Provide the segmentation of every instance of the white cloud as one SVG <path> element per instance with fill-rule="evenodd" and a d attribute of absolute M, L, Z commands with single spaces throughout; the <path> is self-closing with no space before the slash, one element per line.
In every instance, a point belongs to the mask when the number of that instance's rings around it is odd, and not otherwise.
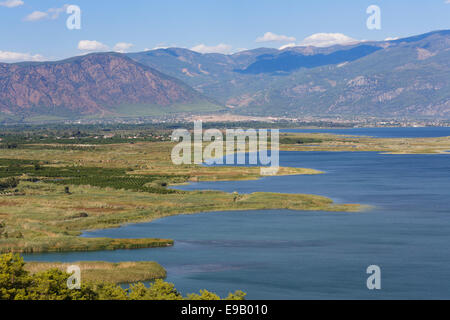
<path fill-rule="evenodd" d="M 355 44 L 362 41 L 357 40 L 343 34 L 339 33 L 316 33 L 306 38 L 299 43 L 292 42 L 287 44 L 280 47 L 279 50 L 283 50 L 287 48 L 298 46 L 303 46 L 326 47 L 336 45 L 346 45 Z"/>
<path fill-rule="evenodd" d="M 144 51 L 149 51 L 161 49 L 167 49 L 170 47 L 168 46 L 163 46 L 165 45 L 159 46 L 158 45 L 156 46 L 152 49 L 149 48 L 145 48 Z"/>
<path fill-rule="evenodd" d="M 258 37 L 256 40 L 256 42 L 291 42 L 296 41 L 296 38 L 295 37 L 291 37 L 284 35 L 278 35 L 274 33 L 270 32 L 266 32 L 262 37 Z"/>
<path fill-rule="evenodd" d="M 60 8 L 51 8 L 47 10 L 47 12 L 49 15 L 50 19 L 54 20 L 59 18 L 59 15 L 64 12 L 66 12 L 68 6 L 67 4 Z"/>
<path fill-rule="evenodd" d="M 341 44 L 339 45 L 346 45 L 355 43 L 359 42 L 359 41 L 343 34 L 339 33 L 318 33 L 310 36 L 304 39 L 299 45 L 303 46 L 328 47 L 329 46 Z"/>
<path fill-rule="evenodd" d="M 450 4 L 450 0 L 446 0 L 445 2 L 446 4 Z"/>
<path fill-rule="evenodd" d="M 44 59 L 45 58 L 41 55 L 37 54 L 34 55 L 27 53 L 12 52 L 6 51 L 0 51 L 0 61 L 3 62 L 8 62 L 29 61 L 43 61 Z"/>
<path fill-rule="evenodd" d="M 17 7 L 22 5 L 25 3 L 21 0 L 5 0 L 7 1 L 0 2 L 0 6 L 2 6 L 10 8 Z"/>
<path fill-rule="evenodd" d="M 78 44 L 78 49 L 84 51 L 108 51 L 109 49 L 110 48 L 106 45 L 100 42 L 93 40 L 94 41 L 88 40 L 81 40 Z"/>
<path fill-rule="evenodd" d="M 384 39 L 384 41 L 392 41 L 397 40 L 400 38 L 398 37 L 386 37 L 388 38 Z"/>
<path fill-rule="evenodd" d="M 192 51 L 195 51 L 201 53 L 219 53 L 226 54 L 231 52 L 233 46 L 225 44 L 222 43 L 215 46 L 208 46 L 204 44 L 200 44 L 191 48 Z"/>
<path fill-rule="evenodd" d="M 81 40 L 78 44 L 78 49 L 82 51 L 88 52 L 98 52 L 107 51 L 111 50 L 109 46 L 98 41 L 94 40 Z M 130 48 L 134 46 L 132 43 L 121 42 L 117 42 L 112 49 L 112 51 L 123 53 L 127 52 Z"/>
<path fill-rule="evenodd" d="M 170 47 L 170 46 L 165 43 L 159 43 L 154 47 L 152 48 L 154 49 L 146 48 L 145 51 L 147 51 L 162 49 L 166 49 Z"/>
<path fill-rule="evenodd" d="M 287 48 L 298 46 L 297 44 L 293 42 L 294 43 L 289 43 L 280 47 L 279 50 L 283 50 Z"/>
<path fill-rule="evenodd" d="M 35 11 L 33 12 L 24 18 L 24 21 L 32 22 L 41 20 L 46 19 L 50 16 L 49 15 L 47 12 L 37 11 Z"/>
<path fill-rule="evenodd" d="M 160 49 L 177 48 L 177 47 L 181 48 L 185 48 L 186 47 L 181 47 L 176 45 L 176 44 L 159 43 L 151 49 L 150 48 L 146 48 L 145 51 L 148 51 Z"/>
<path fill-rule="evenodd" d="M 42 11 L 35 11 L 30 14 L 24 18 L 24 21 L 32 22 L 39 21 L 45 19 L 55 20 L 59 18 L 60 14 L 66 11 L 66 10 L 68 6 L 67 4 L 60 8 L 51 8 L 44 12 Z"/>
<path fill-rule="evenodd" d="M 113 51 L 120 52 L 120 53 L 124 53 L 128 51 L 128 49 L 129 49 L 134 46 L 132 43 L 119 42 L 114 46 Z"/>

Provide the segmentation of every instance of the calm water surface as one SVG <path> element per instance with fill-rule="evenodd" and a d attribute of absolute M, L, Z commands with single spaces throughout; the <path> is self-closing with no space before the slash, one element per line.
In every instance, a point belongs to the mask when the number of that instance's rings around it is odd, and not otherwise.
<path fill-rule="evenodd" d="M 284 210 L 272 210 L 206 213 L 165 218 L 149 223 L 128 225 L 117 229 L 88 232 L 85 237 L 117 237 L 121 238 L 156 237 L 175 239 L 175 246 L 171 248 L 111 251 L 103 252 L 26 255 L 27 260 L 72 262 L 82 260 L 128 261 L 133 260 L 156 260 L 168 270 L 168 280 L 184 293 L 206 288 L 224 295 L 237 289 L 247 291 L 249 299 L 285 299 L 408 298 L 450 298 L 450 155 L 384 155 L 373 153 L 281 152 L 281 165 L 286 166 L 314 168 L 325 171 L 324 175 L 304 176 L 268 177 L 255 181 L 197 183 L 182 187 L 183 190 L 210 189 L 244 193 L 259 191 L 320 194 L 343 203 L 360 203 L 374 206 L 373 210 L 362 213 L 350 213 L 304 212 Z M 382 290 L 376 292 L 366 289 L 366 268 L 371 264 L 380 265 L 382 272 Z"/>
<path fill-rule="evenodd" d="M 450 127 L 422 127 L 418 128 L 410 127 L 402 128 L 395 127 L 391 128 L 360 128 L 338 129 L 284 129 L 279 132 L 293 132 L 316 133 L 331 133 L 336 134 L 351 135 L 370 136 L 382 138 L 408 138 L 431 137 L 439 137 L 450 136 Z"/>

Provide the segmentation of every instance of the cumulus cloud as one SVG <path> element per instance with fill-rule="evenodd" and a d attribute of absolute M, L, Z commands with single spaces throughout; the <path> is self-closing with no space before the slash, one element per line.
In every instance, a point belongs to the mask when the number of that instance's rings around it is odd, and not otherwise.
<path fill-rule="evenodd" d="M 49 17 L 49 14 L 46 12 L 39 11 L 35 11 L 25 17 L 24 20 L 24 21 L 33 22 L 41 20 L 46 19 Z"/>
<path fill-rule="evenodd" d="M 170 47 L 168 46 L 162 45 L 160 46 L 158 45 L 156 46 L 152 49 L 149 48 L 145 48 L 144 51 L 149 51 L 161 49 L 167 49 Z"/>
<path fill-rule="evenodd" d="M 155 46 L 152 48 L 147 48 L 143 51 L 148 51 L 160 49 L 177 48 L 177 47 L 184 48 L 186 47 L 182 47 L 178 46 L 177 45 L 172 43 L 172 44 L 165 43 L 163 42 L 164 43 L 159 43 Z"/>
<path fill-rule="evenodd" d="M 79 50 L 87 52 L 87 53 L 92 52 L 100 52 L 109 51 L 111 50 L 109 46 L 98 41 L 94 40 L 81 40 L 78 44 L 78 48 Z M 123 53 L 126 53 L 130 48 L 134 46 L 132 43 L 122 42 L 118 42 L 112 47 L 112 51 Z"/>
<path fill-rule="evenodd" d="M 65 12 L 68 6 L 67 4 L 62 7 L 58 8 L 51 8 L 44 12 L 45 11 L 35 11 L 30 14 L 24 18 L 24 21 L 33 22 L 42 20 L 47 19 L 54 20 L 58 19 L 61 13 Z"/>
<path fill-rule="evenodd" d="M 192 51 L 195 51 L 201 53 L 219 53 L 226 54 L 231 52 L 233 46 L 225 44 L 222 43 L 215 46 L 208 46 L 204 44 L 200 44 L 191 48 Z"/>
<path fill-rule="evenodd" d="M 22 5 L 25 3 L 21 0 L 8 0 L 0 2 L 0 6 L 2 6 L 10 8 L 17 7 Z"/>
<path fill-rule="evenodd" d="M 326 47 L 336 45 L 348 45 L 357 43 L 362 42 L 340 33 L 316 33 L 306 38 L 299 43 L 292 42 L 287 44 L 280 47 L 279 50 L 283 50 L 287 48 L 298 46 L 303 46 Z"/>
<path fill-rule="evenodd" d="M 300 44 L 302 46 L 328 47 L 334 45 L 346 45 L 356 43 L 360 41 L 352 38 L 341 33 L 318 33 L 310 36 L 304 39 Z"/>
<path fill-rule="evenodd" d="M 49 15 L 50 19 L 54 20 L 58 19 L 61 13 L 66 12 L 67 8 L 69 5 L 67 4 L 60 8 L 51 8 L 47 10 L 47 12 Z"/>
<path fill-rule="evenodd" d="M 293 42 L 294 43 L 289 43 L 280 47 L 279 50 L 284 50 L 284 49 L 297 46 L 297 44 Z"/>
<path fill-rule="evenodd" d="M 108 51 L 109 49 L 110 48 L 106 45 L 98 41 L 92 40 L 80 40 L 78 44 L 78 49 L 84 51 Z"/>
<path fill-rule="evenodd" d="M 284 35 L 280 35 L 270 32 L 266 32 L 262 37 L 258 37 L 255 42 L 292 42 L 297 40 L 295 39 L 297 38 Z"/>
<path fill-rule="evenodd" d="M 128 51 L 128 49 L 129 49 L 134 46 L 132 43 L 120 42 L 114 46 L 113 51 L 120 52 L 120 53 L 124 53 Z"/>
<path fill-rule="evenodd" d="M 0 61 L 3 62 L 8 62 L 29 61 L 43 61 L 44 59 L 43 55 L 37 54 L 34 55 L 29 53 L 24 53 L 5 51 L 0 51 Z"/>

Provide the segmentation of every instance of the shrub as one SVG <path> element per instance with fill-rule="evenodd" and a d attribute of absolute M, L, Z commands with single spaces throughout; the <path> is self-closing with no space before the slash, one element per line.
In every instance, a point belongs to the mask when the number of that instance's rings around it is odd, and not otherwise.
<path fill-rule="evenodd" d="M 123 289 L 121 286 L 110 283 L 100 282 L 83 282 L 80 289 L 76 290 L 72 290 L 68 289 L 67 284 L 70 275 L 57 269 L 52 269 L 42 272 L 31 274 L 24 268 L 25 264 L 21 256 L 9 253 L 0 255 L 0 300 L 184 300 L 220 300 L 219 296 L 206 290 L 200 291 L 200 294 L 190 294 L 185 298 L 177 290 L 174 285 L 161 280 L 157 280 L 148 287 L 141 283 L 131 285 L 129 289 Z M 225 298 L 228 300 L 244 300 L 245 295 L 242 291 L 238 291 Z"/>
<path fill-rule="evenodd" d="M 10 177 L 0 181 L 0 191 L 2 191 L 8 189 L 12 189 L 17 187 L 20 181 L 18 178 L 14 177 Z"/>

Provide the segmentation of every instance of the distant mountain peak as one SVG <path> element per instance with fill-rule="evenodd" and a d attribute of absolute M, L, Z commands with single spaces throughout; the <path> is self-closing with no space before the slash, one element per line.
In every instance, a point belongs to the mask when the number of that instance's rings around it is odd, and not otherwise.
<path fill-rule="evenodd" d="M 130 54 L 132 58 L 170 75 L 181 79 L 206 95 L 211 97 L 226 105 L 232 105 L 234 112 L 252 115 L 339 115 L 354 116 L 358 115 L 408 117 L 450 117 L 450 30 L 439 30 L 424 34 L 387 41 L 366 41 L 355 44 L 337 45 L 326 47 L 307 47 L 297 46 L 279 50 L 272 48 L 261 48 L 235 53 L 231 55 L 195 55 L 185 52 L 174 59 L 168 56 L 163 57 L 145 56 L 140 53 Z"/>

